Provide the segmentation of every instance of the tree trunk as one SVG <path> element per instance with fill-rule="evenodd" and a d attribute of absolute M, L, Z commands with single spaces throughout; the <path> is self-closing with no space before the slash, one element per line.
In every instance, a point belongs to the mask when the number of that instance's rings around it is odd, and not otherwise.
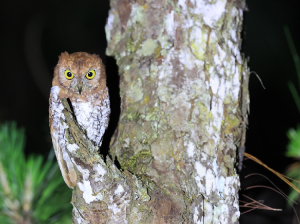
<path fill-rule="evenodd" d="M 118 127 L 112 140 L 110 152 L 114 162 L 107 158 L 105 162 L 96 155 L 90 156 L 90 170 L 78 169 L 82 176 L 82 180 L 74 191 L 73 198 L 73 223 L 238 223 L 239 213 L 238 194 L 240 183 L 236 168 L 236 157 L 239 148 L 243 148 L 245 140 L 245 129 L 247 122 L 247 109 L 249 104 L 248 87 L 249 70 L 240 52 L 243 10 L 245 4 L 243 0 L 112 0 L 106 30 L 108 43 L 107 54 L 115 56 L 119 67 L 120 79 L 121 113 Z M 114 164 L 120 165 L 120 170 Z"/>

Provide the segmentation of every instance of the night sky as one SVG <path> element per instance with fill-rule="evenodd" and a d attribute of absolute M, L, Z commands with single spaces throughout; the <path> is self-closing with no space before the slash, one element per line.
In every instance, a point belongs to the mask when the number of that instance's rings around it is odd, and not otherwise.
<path fill-rule="evenodd" d="M 119 81 L 116 64 L 113 58 L 105 56 L 106 41 L 104 28 L 109 8 L 109 2 L 103 0 L 77 1 L 54 0 L 50 1 L 26 0 L 0 1 L 0 66 L 1 70 L 0 77 L 0 122 L 15 120 L 20 127 L 25 127 L 27 136 L 26 153 L 38 153 L 47 156 L 52 146 L 49 132 L 48 119 L 48 99 L 50 91 L 53 69 L 57 62 L 59 53 L 66 51 L 70 53 L 80 51 L 99 54 L 105 62 L 112 106 L 111 122 L 104 141 L 103 150 L 107 150 L 110 138 L 117 124 L 120 104 L 118 85 Z M 294 160 L 285 157 L 286 146 L 288 142 L 286 135 L 287 130 L 291 127 L 295 128 L 300 122 L 300 116 L 287 85 L 288 81 L 293 81 L 297 88 L 300 89 L 295 67 L 284 33 L 283 26 L 289 27 L 298 52 L 300 53 L 300 12 L 300 0 L 248 0 L 244 19 L 243 40 L 242 50 L 246 57 L 250 58 L 249 65 L 251 71 L 255 71 L 261 78 L 266 89 L 262 87 L 256 76 L 252 74 L 250 78 L 250 109 L 249 124 L 247 132 L 246 151 L 255 156 L 277 171 L 283 173 Z M 287 203 L 283 197 L 269 189 L 259 188 L 253 190 L 241 191 L 241 195 L 245 194 L 257 200 L 263 200 L 266 205 L 276 208 L 282 208 L 283 212 L 267 211 L 252 211 L 241 216 L 240 223 L 271 224 L 291 223 L 294 215 L 292 209 L 285 208 Z M 258 185 L 266 185 L 271 186 L 265 179 L 257 176 L 244 179 L 245 175 L 253 173 L 259 173 L 265 175 L 286 193 L 289 194 L 289 187 L 271 173 L 259 165 L 249 160 L 244 162 L 244 167 L 241 174 L 242 188 Z M 300 211 L 300 205 L 296 209 Z"/>

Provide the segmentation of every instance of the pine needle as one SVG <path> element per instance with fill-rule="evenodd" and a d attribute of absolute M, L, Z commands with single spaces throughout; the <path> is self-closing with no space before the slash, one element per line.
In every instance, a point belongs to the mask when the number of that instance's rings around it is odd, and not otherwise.
<path fill-rule="evenodd" d="M 249 154 L 245 152 L 244 155 L 248 158 L 263 166 L 276 175 L 291 187 L 296 191 L 299 193 L 300 193 L 300 190 L 293 184 L 283 175 L 269 167 L 261 161 L 255 157 L 250 154 Z"/>

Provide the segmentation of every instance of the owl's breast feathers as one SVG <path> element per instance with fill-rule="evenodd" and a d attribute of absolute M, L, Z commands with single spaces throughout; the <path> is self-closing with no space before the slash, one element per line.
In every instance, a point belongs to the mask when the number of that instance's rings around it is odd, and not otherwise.
<path fill-rule="evenodd" d="M 73 110 L 78 123 L 81 127 L 81 128 L 86 130 L 87 137 L 97 146 L 101 145 L 103 135 L 108 125 L 110 110 L 109 100 L 107 88 L 96 93 L 89 95 L 88 94 L 77 97 L 73 95 L 68 97 L 65 91 L 61 89 L 57 86 L 53 86 L 51 89 L 49 114 L 51 134 L 55 152 L 63 177 L 67 185 L 71 188 L 76 185 L 76 175 L 73 163 L 69 155 L 70 152 L 74 150 L 74 144 L 70 144 L 66 136 L 66 132 L 68 128 L 67 124 L 64 122 L 65 118 L 63 112 L 62 112 L 64 108 L 61 101 L 62 98 L 69 98 L 72 104 Z"/>
<path fill-rule="evenodd" d="M 100 146 L 102 142 L 102 138 L 105 131 L 108 125 L 110 112 L 110 107 L 107 88 L 99 93 L 94 94 L 88 97 L 86 97 L 86 101 L 79 99 L 71 99 L 72 106 L 78 123 L 82 128 L 86 130 L 88 138 L 95 143 L 96 146 Z"/>

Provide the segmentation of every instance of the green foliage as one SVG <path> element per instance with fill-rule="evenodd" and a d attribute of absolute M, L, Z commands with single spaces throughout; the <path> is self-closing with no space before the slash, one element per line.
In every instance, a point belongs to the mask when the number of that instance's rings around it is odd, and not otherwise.
<path fill-rule="evenodd" d="M 294 129 L 290 129 L 287 133 L 287 137 L 289 138 L 289 142 L 287 148 L 286 156 L 295 158 L 299 159 L 300 157 L 300 127 L 298 126 L 296 130 Z M 295 162 L 294 164 L 290 165 L 287 171 L 287 176 L 293 179 L 292 183 L 298 188 L 300 188 L 300 184 L 295 181 L 300 181 L 300 162 Z M 299 197 L 298 192 L 294 190 L 293 189 L 289 195 L 289 199 L 295 200 Z"/>
<path fill-rule="evenodd" d="M 0 217 L 1 223 L 26 223 L 30 223 L 53 224 L 51 223 L 62 224 L 71 223 L 71 211 L 72 207 L 70 203 L 71 197 L 71 191 L 66 186 L 60 173 L 57 163 L 50 158 L 46 160 L 41 156 L 37 155 L 31 155 L 26 159 L 23 152 L 25 143 L 25 134 L 23 129 L 18 129 L 15 123 L 0 124 Z"/>
<path fill-rule="evenodd" d="M 300 83 L 300 61 L 299 56 L 297 52 L 291 35 L 288 27 L 284 27 L 284 30 L 287 41 L 293 58 L 299 83 Z M 300 114 L 300 98 L 295 86 L 290 80 L 288 83 L 288 85 L 293 97 L 299 112 Z"/>
<path fill-rule="evenodd" d="M 288 130 L 287 134 L 288 140 L 289 138 L 289 143 L 288 143 L 286 155 L 287 157 L 291 157 L 300 158 L 300 127 L 298 126 L 296 130 L 292 128 Z"/>
<path fill-rule="evenodd" d="M 287 176 L 293 179 L 292 183 L 299 189 L 300 185 L 297 181 L 300 181 L 300 164 L 299 160 L 300 156 L 300 126 L 298 126 L 296 130 L 294 129 L 290 129 L 287 133 L 288 139 L 289 137 L 289 142 L 287 148 L 286 156 L 289 157 L 293 157 L 298 159 L 298 162 L 297 162 L 289 166 L 287 173 Z M 292 37 L 288 28 L 289 27 L 284 27 L 284 30 L 287 41 L 293 58 L 299 83 L 300 83 L 300 63 L 299 56 L 296 50 Z M 290 81 L 288 84 L 290 90 L 294 99 L 294 100 L 300 114 L 300 99 L 299 94 L 294 84 Z M 296 200 L 299 196 L 299 195 L 297 191 L 293 189 L 289 195 L 289 199 Z"/>

